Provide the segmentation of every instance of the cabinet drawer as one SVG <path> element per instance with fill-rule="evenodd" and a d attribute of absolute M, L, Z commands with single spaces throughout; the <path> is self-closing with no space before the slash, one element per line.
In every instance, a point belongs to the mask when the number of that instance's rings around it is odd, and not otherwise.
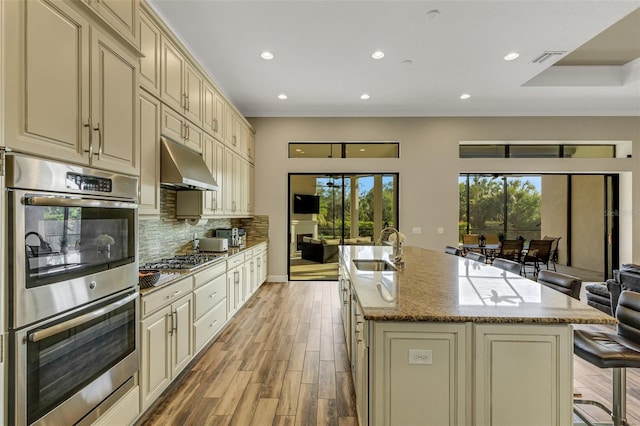
<path fill-rule="evenodd" d="M 195 336 L 194 343 L 195 352 L 197 353 L 215 334 L 224 324 L 226 320 L 226 300 L 224 300 L 194 324 L 194 332 Z"/>
<path fill-rule="evenodd" d="M 192 288 L 192 278 L 190 276 L 148 295 L 142 297 L 142 301 L 141 314 L 143 318 L 160 308 L 171 303 L 181 297 L 191 292 Z"/>
<path fill-rule="evenodd" d="M 228 258 L 227 263 L 227 270 L 231 269 L 245 262 L 245 253 L 243 252 L 244 253 L 237 254 L 232 257 Z"/>
<path fill-rule="evenodd" d="M 195 290 L 194 289 L 195 303 L 195 311 L 194 318 L 196 320 L 202 316 L 213 307 L 226 297 L 226 274 L 218 277 L 201 287 Z"/>
<path fill-rule="evenodd" d="M 220 262 L 220 263 L 194 275 L 194 287 L 198 287 L 204 284 L 217 277 L 226 273 L 226 262 Z"/>
<path fill-rule="evenodd" d="M 267 247 L 267 245 L 263 243 L 258 246 L 253 248 L 253 255 L 255 256 L 262 253 L 266 251 Z"/>
<path fill-rule="evenodd" d="M 140 412 L 139 407 L 139 386 L 136 386 L 128 392 L 92 424 L 92 426 L 126 425 L 132 424 Z"/>

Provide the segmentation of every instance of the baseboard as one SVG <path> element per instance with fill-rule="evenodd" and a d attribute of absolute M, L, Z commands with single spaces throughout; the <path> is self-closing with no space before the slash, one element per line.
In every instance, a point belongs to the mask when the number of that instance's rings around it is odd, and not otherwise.
<path fill-rule="evenodd" d="M 288 280 L 288 279 L 287 275 L 269 275 L 267 281 L 270 282 L 287 282 Z"/>

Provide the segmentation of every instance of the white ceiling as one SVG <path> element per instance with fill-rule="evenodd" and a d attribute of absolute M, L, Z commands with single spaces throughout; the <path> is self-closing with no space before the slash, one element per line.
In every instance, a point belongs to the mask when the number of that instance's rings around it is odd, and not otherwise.
<path fill-rule="evenodd" d="M 640 0 L 486 1 L 403 1 L 333 1 L 293 0 L 287 1 L 147 0 L 245 116 L 451 116 L 640 115 L 640 58 L 622 65 L 551 66 L 639 7 Z M 567 52 L 540 65 L 531 61 L 546 50 Z M 521 54 L 517 60 L 507 62 L 502 57 L 513 50 Z M 274 52 L 275 58 L 269 62 L 259 58 L 263 50 Z M 381 60 L 373 60 L 370 55 L 379 48 L 387 55 Z M 639 50 L 640 39 L 637 32 L 629 35 Z M 431 10 L 439 10 L 439 16 L 430 19 L 425 14 Z M 464 92 L 473 96 L 464 102 L 458 98 Z M 279 93 L 287 93 L 287 101 L 276 98 Z M 365 101 L 359 98 L 366 92 L 372 97 Z"/>

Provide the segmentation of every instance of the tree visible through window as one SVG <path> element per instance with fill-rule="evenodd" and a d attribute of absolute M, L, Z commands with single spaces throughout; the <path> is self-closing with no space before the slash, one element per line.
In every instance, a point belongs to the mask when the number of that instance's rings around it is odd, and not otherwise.
<path fill-rule="evenodd" d="M 519 177 L 468 175 L 461 175 L 459 179 L 459 226 L 460 234 L 496 234 L 507 239 L 514 239 L 521 236 L 528 240 L 541 238 L 540 231 L 541 218 L 540 214 L 541 198 L 541 176 L 523 176 Z"/>

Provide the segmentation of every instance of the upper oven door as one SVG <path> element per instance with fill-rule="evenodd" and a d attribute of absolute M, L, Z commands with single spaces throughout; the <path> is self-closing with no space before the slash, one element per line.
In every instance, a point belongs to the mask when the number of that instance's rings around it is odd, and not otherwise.
<path fill-rule="evenodd" d="M 19 190 L 9 190 L 9 201 L 11 241 L 9 271 L 12 283 L 12 304 L 11 327 L 15 329 L 109 295 L 137 284 L 137 206 L 133 203 L 68 195 Z"/>

